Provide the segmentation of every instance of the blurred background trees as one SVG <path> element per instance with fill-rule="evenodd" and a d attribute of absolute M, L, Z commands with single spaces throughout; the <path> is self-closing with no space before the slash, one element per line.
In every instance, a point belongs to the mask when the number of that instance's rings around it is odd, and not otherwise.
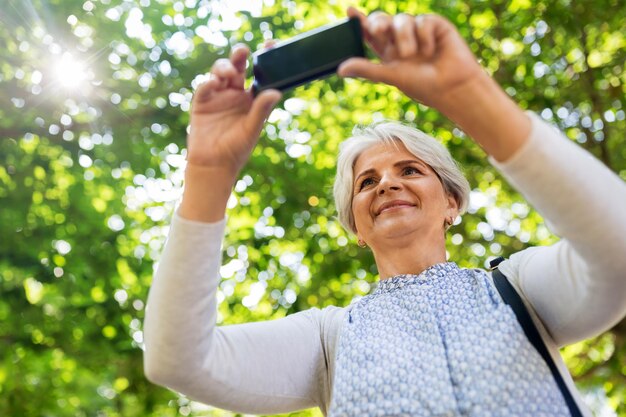
<path fill-rule="evenodd" d="M 115 416 L 234 415 L 198 404 L 147 382 L 142 373 L 142 321 L 152 273 L 168 230 L 168 221 L 179 195 L 185 158 L 185 132 L 192 91 L 217 58 L 226 56 L 234 43 L 245 42 L 254 50 L 267 38 L 282 39 L 343 17 L 348 1 L 70 0 L 4 0 L 0 12 L 0 409 L 1 416 Z M 531 245 L 556 242 L 538 214 L 488 165 L 485 154 L 437 112 L 411 102 L 393 88 L 331 77 L 291 91 L 270 118 L 262 138 L 233 192 L 219 295 L 221 324 L 272 319 L 314 306 L 344 305 L 369 291 L 377 276 L 371 256 L 342 230 L 335 218 L 331 192 L 337 146 L 356 124 L 387 118 L 413 123 L 442 140 L 462 164 L 473 188 L 470 211 L 449 233 L 449 257 L 464 267 L 482 267 L 493 256 L 506 255 Z M 625 72 L 626 10 L 620 0 L 404 1 L 359 1 L 362 11 L 441 13 L 457 25 L 485 67 L 517 102 L 555 125 L 626 180 Z M 602 416 L 626 416 L 626 326 L 624 322 L 602 336 L 566 348 L 562 351 L 588 403 Z M 320 415 L 318 409 L 296 415 Z"/>

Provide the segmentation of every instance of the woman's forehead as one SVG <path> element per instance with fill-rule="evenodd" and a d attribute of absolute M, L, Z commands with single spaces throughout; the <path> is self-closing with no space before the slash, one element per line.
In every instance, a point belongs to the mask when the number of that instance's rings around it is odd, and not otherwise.
<path fill-rule="evenodd" d="M 384 142 L 373 145 L 367 148 L 355 159 L 354 170 L 355 173 L 361 170 L 371 168 L 370 166 L 387 163 L 394 163 L 401 160 L 413 160 L 424 163 L 422 159 L 410 152 L 401 141 L 396 140 L 392 142 Z"/>

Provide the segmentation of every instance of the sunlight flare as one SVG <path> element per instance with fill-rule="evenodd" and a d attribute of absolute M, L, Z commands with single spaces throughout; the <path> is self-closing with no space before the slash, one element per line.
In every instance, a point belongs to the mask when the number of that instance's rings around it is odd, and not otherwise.
<path fill-rule="evenodd" d="M 65 53 L 55 65 L 55 75 L 60 84 L 67 89 L 75 89 L 82 85 L 87 79 L 87 70 L 84 64 L 76 59 L 69 53 Z"/>

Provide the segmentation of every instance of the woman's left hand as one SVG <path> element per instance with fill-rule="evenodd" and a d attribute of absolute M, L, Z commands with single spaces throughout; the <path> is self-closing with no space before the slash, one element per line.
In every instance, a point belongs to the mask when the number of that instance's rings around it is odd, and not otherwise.
<path fill-rule="evenodd" d="M 451 22 L 438 15 L 426 15 L 414 16 L 403 14 L 392 16 L 378 11 L 366 16 L 351 6 L 348 11 L 349 17 L 358 17 L 361 22 L 365 39 L 380 58 L 381 63 L 374 63 L 364 58 L 352 58 L 343 63 L 338 70 L 339 76 L 359 77 L 396 86 L 411 98 L 446 113 L 447 100 L 451 100 L 456 90 L 487 76 L 465 42 Z"/>
<path fill-rule="evenodd" d="M 464 40 L 451 22 L 438 15 L 424 15 L 416 17 L 404 14 L 392 16 L 379 12 L 366 16 L 353 8 L 348 8 L 348 16 L 360 18 L 365 39 L 378 55 L 382 62 L 376 63 L 364 58 L 350 58 L 337 69 L 340 76 L 360 77 L 376 82 L 381 82 L 395 86 L 411 98 L 438 110 L 455 123 L 498 161 L 508 160 L 527 141 L 531 128 L 530 120 L 500 87 L 482 68 Z"/>

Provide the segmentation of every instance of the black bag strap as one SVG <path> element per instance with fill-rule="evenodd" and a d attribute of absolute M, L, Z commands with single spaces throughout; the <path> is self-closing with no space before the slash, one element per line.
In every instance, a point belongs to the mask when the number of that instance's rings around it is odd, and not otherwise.
<path fill-rule="evenodd" d="M 556 365 L 553 360 L 528 311 L 520 296 L 504 274 L 497 269 L 498 264 L 502 262 L 505 258 L 500 257 L 491 261 L 492 273 L 494 283 L 504 302 L 510 306 L 514 312 L 527 338 L 542 357 L 548 366 L 558 387 L 559 388 L 568 407 L 572 417 L 583 417 L 579 408 Z"/>

